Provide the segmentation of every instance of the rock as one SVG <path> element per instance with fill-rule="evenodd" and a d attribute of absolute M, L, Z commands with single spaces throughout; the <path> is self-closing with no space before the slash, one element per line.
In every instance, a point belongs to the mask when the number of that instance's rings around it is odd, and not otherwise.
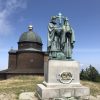
<path fill-rule="evenodd" d="M 97 95 L 97 100 L 100 100 L 100 95 Z"/>
<path fill-rule="evenodd" d="M 37 97 L 36 97 L 34 92 L 24 92 L 19 95 L 19 100 L 38 100 Z"/>
<path fill-rule="evenodd" d="M 89 100 L 97 100 L 97 98 L 91 95 L 89 96 Z"/>
<path fill-rule="evenodd" d="M 78 99 L 79 100 L 89 100 L 89 96 L 83 96 Z"/>
<path fill-rule="evenodd" d="M 24 92 L 19 95 L 19 100 L 38 100 L 38 98 L 36 97 L 34 92 Z M 89 96 L 81 97 L 80 99 L 76 98 L 78 99 L 72 98 L 74 97 L 67 99 L 69 98 L 63 99 L 65 98 L 59 98 L 49 99 L 52 100 L 100 100 L 100 95 L 97 96 L 97 98 L 91 95 Z M 3 100 L 11 100 L 9 99 L 4 99 L 4 94 L 2 95 L 0 95 L 0 100 L 2 100 L 1 98 L 2 96 Z"/>

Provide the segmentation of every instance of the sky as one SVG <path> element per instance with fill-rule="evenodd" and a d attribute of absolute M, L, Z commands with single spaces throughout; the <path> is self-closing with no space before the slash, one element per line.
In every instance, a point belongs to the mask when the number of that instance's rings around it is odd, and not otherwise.
<path fill-rule="evenodd" d="M 60 12 L 65 16 L 68 18 L 70 24 L 74 30 L 76 39 L 75 46 L 73 50 L 73 59 L 74 59 L 80 62 L 81 66 L 81 68 L 84 68 L 90 65 L 90 64 L 100 71 L 100 0 L 0 0 L 0 70 L 2 70 L 8 68 L 8 59 L 9 57 L 8 52 L 11 48 L 16 49 L 18 49 L 18 47 L 17 43 L 22 33 L 28 31 L 28 25 L 31 24 L 33 25 L 33 30 L 42 38 L 43 44 L 43 51 L 46 51 L 47 49 L 47 36 L 48 30 L 47 28 L 50 21 L 51 16 L 59 15 L 57 14 Z"/>

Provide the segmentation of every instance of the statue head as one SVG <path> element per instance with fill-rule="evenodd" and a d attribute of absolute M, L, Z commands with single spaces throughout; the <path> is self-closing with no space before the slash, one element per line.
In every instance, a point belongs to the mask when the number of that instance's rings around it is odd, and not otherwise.
<path fill-rule="evenodd" d="M 67 27 L 68 21 L 67 17 L 66 16 L 64 19 L 64 25 L 66 25 Z"/>
<path fill-rule="evenodd" d="M 51 20 L 55 20 L 56 18 L 56 16 L 52 16 L 51 19 Z"/>

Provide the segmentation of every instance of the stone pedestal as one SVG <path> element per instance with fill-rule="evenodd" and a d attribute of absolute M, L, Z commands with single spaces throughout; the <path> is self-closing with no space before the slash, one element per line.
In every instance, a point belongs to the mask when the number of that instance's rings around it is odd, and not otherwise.
<path fill-rule="evenodd" d="M 59 98 L 74 97 L 86 96 L 90 94 L 89 88 L 85 87 L 80 84 L 80 80 L 79 76 L 80 68 L 79 69 L 80 65 L 79 62 L 75 61 L 71 61 L 55 60 L 49 60 L 48 65 L 45 65 L 44 70 L 44 78 L 45 78 L 43 83 L 42 84 L 38 84 L 37 87 L 37 91 L 38 95 L 41 100 L 49 100 L 51 98 Z"/>

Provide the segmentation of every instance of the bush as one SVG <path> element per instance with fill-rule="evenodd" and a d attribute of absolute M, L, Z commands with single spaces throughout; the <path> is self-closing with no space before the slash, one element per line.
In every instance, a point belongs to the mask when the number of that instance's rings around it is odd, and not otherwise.
<path fill-rule="evenodd" d="M 89 67 L 84 70 L 84 69 L 81 70 L 80 77 L 81 80 L 87 80 L 95 82 L 100 82 L 100 76 L 99 72 L 95 69 L 95 66 L 94 68 L 91 64 Z"/>

